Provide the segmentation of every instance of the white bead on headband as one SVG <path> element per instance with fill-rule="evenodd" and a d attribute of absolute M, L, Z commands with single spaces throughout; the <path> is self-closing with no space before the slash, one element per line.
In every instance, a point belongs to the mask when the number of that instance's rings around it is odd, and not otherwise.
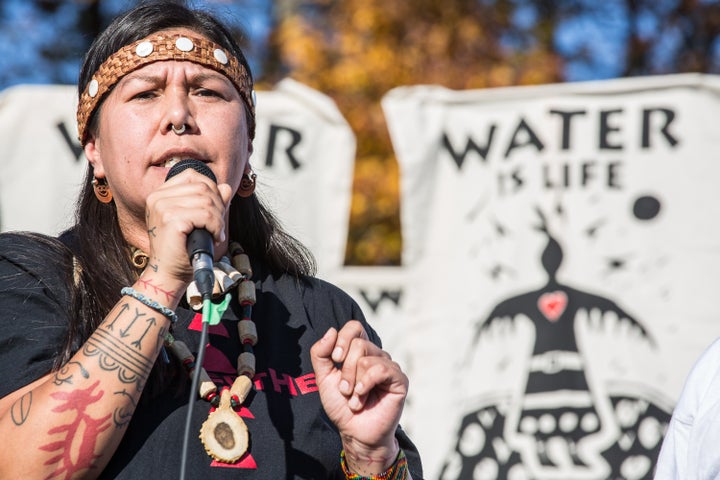
<path fill-rule="evenodd" d="M 87 129 L 89 120 L 104 96 L 122 77 L 135 70 L 150 63 L 167 60 L 190 61 L 218 71 L 230 79 L 240 94 L 253 116 L 255 115 L 255 95 L 250 75 L 243 65 L 233 55 L 229 56 L 221 46 L 202 37 L 186 34 L 169 34 L 165 32 L 159 32 L 122 48 L 107 58 L 95 73 L 80 97 L 77 112 L 78 134 L 81 145 L 86 145 L 88 133 Z"/>

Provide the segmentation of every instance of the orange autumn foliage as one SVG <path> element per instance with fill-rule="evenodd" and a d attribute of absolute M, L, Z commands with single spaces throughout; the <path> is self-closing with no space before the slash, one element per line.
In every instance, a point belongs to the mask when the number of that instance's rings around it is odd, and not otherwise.
<path fill-rule="evenodd" d="M 510 48 L 502 38 L 511 30 L 512 3 L 500 0 L 489 6 L 476 0 L 416 0 L 412 2 L 393 0 L 313 0 L 302 2 L 285 1 L 276 5 L 276 24 L 270 39 L 271 62 L 264 69 L 264 81 L 270 85 L 284 76 L 289 76 L 332 97 L 357 136 L 357 151 L 346 261 L 348 265 L 397 265 L 401 263 L 401 249 L 399 171 L 380 103 L 383 96 L 392 88 L 405 85 L 433 84 L 455 89 L 466 89 L 559 82 L 561 65 L 550 45 L 537 44 L 529 47 Z"/>

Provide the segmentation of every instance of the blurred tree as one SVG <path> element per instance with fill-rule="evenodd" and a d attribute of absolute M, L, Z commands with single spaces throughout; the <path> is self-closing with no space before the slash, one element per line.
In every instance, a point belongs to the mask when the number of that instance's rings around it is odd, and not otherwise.
<path fill-rule="evenodd" d="M 553 38 L 556 51 L 565 62 L 564 80 L 582 80 L 691 72 L 720 73 L 720 3 L 716 0 L 607 0 L 600 2 L 593 0 L 515 0 L 518 7 L 531 22 L 546 23 Z"/>
<path fill-rule="evenodd" d="M 276 3 L 276 24 L 269 43 L 272 52 L 263 68 L 265 81 L 272 83 L 287 74 L 332 97 L 358 137 L 357 155 L 350 226 L 346 257 L 346 264 L 397 265 L 401 260 L 398 169 L 380 105 L 381 97 L 392 88 L 402 85 L 433 84 L 462 89 L 557 82 L 561 79 L 562 63 L 552 50 L 551 35 L 524 36 L 514 21 L 517 5 L 507 0 L 484 2 L 473 0 L 418 0 L 411 2 L 379 0 L 310 0 L 302 2 L 287 0 Z M 538 24 L 532 28 L 550 28 Z"/>
<path fill-rule="evenodd" d="M 621 72 L 621 76 L 627 76 L 684 72 L 720 73 L 720 4 L 716 1 L 688 0 L 660 0 L 654 1 L 626 0 L 629 22 L 626 50 L 625 67 Z"/>

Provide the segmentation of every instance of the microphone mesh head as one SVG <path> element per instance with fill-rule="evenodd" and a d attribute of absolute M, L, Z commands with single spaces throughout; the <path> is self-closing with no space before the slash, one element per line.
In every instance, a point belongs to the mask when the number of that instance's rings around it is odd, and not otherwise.
<path fill-rule="evenodd" d="M 209 178 L 214 182 L 217 183 L 217 179 L 211 169 L 203 162 L 195 159 L 183 159 L 171 167 L 166 177 L 165 182 L 183 171 L 187 169 L 192 169 L 204 175 Z"/>

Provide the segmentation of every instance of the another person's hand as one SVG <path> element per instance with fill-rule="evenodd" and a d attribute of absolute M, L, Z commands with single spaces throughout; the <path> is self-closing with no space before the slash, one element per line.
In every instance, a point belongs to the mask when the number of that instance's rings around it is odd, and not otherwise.
<path fill-rule="evenodd" d="M 311 357 L 321 400 L 328 417 L 339 429 L 348 461 L 361 466 L 363 471 L 381 472 L 392 464 L 398 453 L 398 445 L 394 435 L 400 419 L 408 389 L 408 379 L 398 364 L 391 359 L 390 355 L 369 341 L 368 336 L 361 323 L 353 320 L 345 324 L 339 332 L 332 327 L 311 349 Z"/>

